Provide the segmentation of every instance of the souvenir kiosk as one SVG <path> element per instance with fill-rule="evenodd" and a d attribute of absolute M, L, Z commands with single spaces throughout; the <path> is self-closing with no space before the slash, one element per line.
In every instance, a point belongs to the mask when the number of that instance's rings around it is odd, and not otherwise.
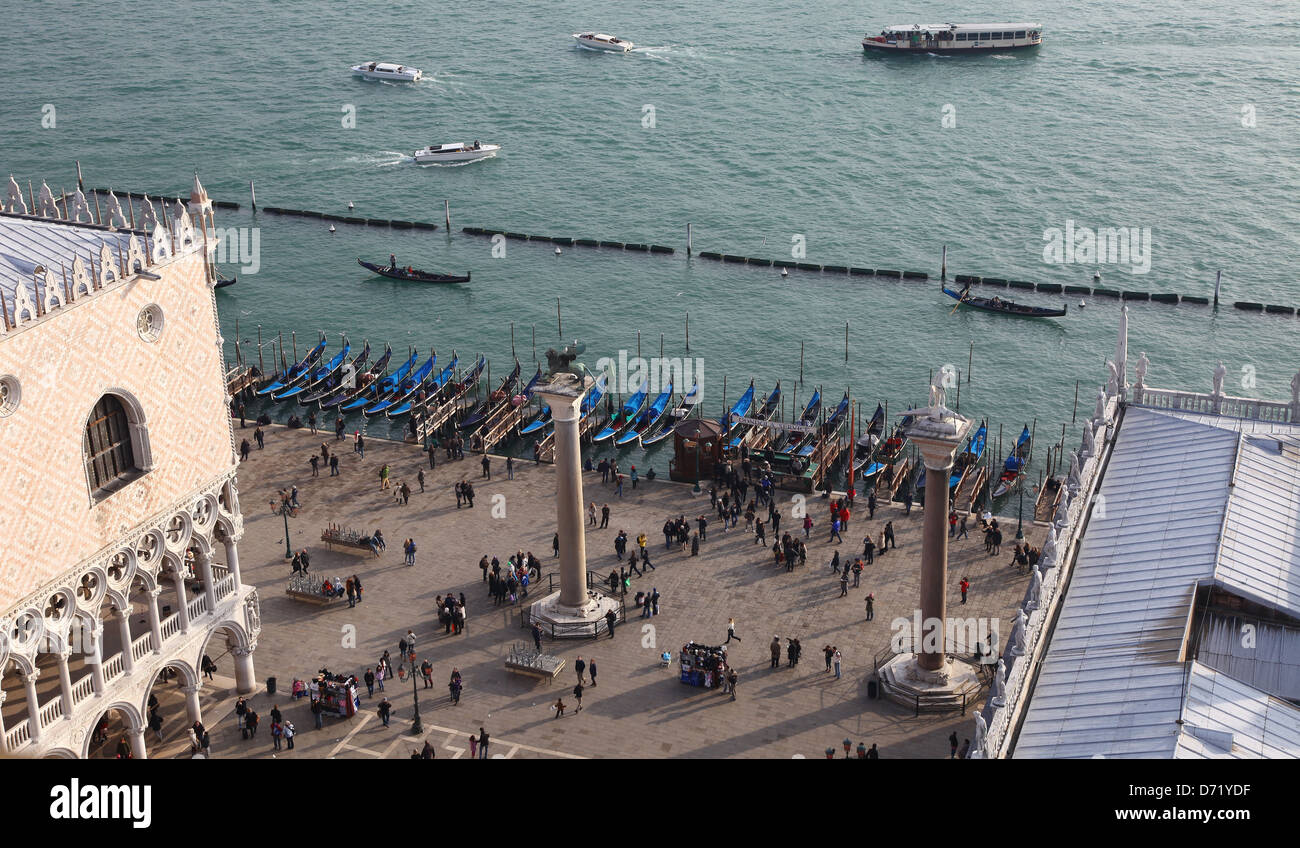
<path fill-rule="evenodd" d="M 725 646 L 706 646 L 691 642 L 683 647 L 679 655 L 680 671 L 680 681 L 685 684 L 707 688 L 720 688 L 729 669 L 727 662 Z"/>
<path fill-rule="evenodd" d="M 320 701 L 323 707 L 322 714 L 349 718 L 355 715 L 360 706 L 360 701 L 357 691 L 357 678 L 353 675 L 342 675 L 332 674 L 323 668 L 307 685 L 313 702 Z"/>

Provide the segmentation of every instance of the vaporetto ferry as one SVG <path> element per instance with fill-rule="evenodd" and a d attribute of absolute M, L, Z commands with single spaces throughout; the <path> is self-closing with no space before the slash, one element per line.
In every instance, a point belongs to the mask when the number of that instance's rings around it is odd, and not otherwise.
<path fill-rule="evenodd" d="M 908 25 L 886 27 L 877 36 L 867 35 L 862 42 L 865 52 L 912 52 L 946 54 L 1027 49 L 1039 46 L 1042 42 L 1042 25 L 1038 23 L 972 23 L 974 24 Z"/>

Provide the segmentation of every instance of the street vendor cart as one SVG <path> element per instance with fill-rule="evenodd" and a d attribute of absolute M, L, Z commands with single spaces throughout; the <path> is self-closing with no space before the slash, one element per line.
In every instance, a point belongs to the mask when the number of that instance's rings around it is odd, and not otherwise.
<path fill-rule="evenodd" d="M 679 655 L 680 681 L 685 684 L 707 688 L 718 688 L 722 686 L 730 669 L 727 665 L 726 646 L 708 646 L 690 642 L 683 646 Z"/>
<path fill-rule="evenodd" d="M 320 701 L 322 708 L 322 714 L 349 718 L 355 715 L 360 706 L 360 700 L 357 691 L 357 678 L 353 675 L 332 674 L 323 668 L 315 677 L 308 682 L 308 688 L 312 702 Z"/>

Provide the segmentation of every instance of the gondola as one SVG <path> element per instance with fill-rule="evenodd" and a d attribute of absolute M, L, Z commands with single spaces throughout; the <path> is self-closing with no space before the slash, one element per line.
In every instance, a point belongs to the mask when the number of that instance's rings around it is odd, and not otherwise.
<path fill-rule="evenodd" d="M 355 399 L 370 388 L 385 372 L 392 355 L 391 347 L 386 347 L 385 353 L 364 373 L 355 377 L 354 383 L 349 385 L 346 380 L 338 386 L 337 391 L 320 400 L 319 405 L 322 410 L 336 407 L 348 401 Z"/>
<path fill-rule="evenodd" d="M 374 263 L 370 263 L 358 258 L 358 264 L 374 273 L 388 278 L 415 282 L 438 283 L 469 283 L 472 277 L 468 271 L 465 275 L 451 275 L 426 272 L 409 267 L 403 268 L 397 268 L 390 266 L 381 266 Z"/>
<path fill-rule="evenodd" d="M 270 384 L 256 391 L 255 396 L 263 396 L 270 395 L 283 390 L 306 376 L 322 355 L 327 343 L 326 339 L 322 337 L 315 347 L 301 360 L 291 368 L 281 372 Z"/>
<path fill-rule="evenodd" d="M 957 487 L 968 467 L 978 465 L 984 453 L 987 435 L 987 425 L 983 421 L 976 432 L 969 440 L 966 450 L 956 457 L 951 474 L 949 484 L 950 490 Z"/>
<path fill-rule="evenodd" d="M 662 419 L 673 394 L 673 384 L 671 380 L 668 385 L 645 411 L 637 415 L 631 427 L 623 434 L 615 439 L 615 445 L 621 447 L 634 442 L 639 442 L 640 437 Z"/>
<path fill-rule="evenodd" d="M 378 414 L 398 405 L 415 396 L 425 385 L 433 373 L 436 360 L 436 352 L 432 352 L 426 362 L 389 392 L 381 394 L 369 405 L 362 409 L 363 414 L 367 416 Z"/>
<path fill-rule="evenodd" d="M 754 380 L 752 379 L 747 389 L 724 417 L 719 420 L 724 432 L 731 431 L 737 419 L 748 415 L 752 407 L 755 390 Z"/>
<path fill-rule="evenodd" d="M 815 390 L 813 394 L 808 401 L 798 423 L 806 427 L 812 428 L 820 411 L 821 401 L 820 390 Z M 800 446 L 808 433 L 799 431 L 791 431 L 778 450 L 792 452 Z"/>
<path fill-rule="evenodd" d="M 1004 463 L 1004 469 L 992 493 L 992 497 L 996 498 L 1005 495 L 1021 482 L 1030 449 L 1031 434 L 1027 424 L 1019 436 L 1015 446 Z"/>
<path fill-rule="evenodd" d="M 652 445 L 664 440 L 671 436 L 677 424 L 686 419 L 698 404 L 700 397 L 700 389 L 697 381 L 670 414 L 661 418 L 658 424 L 648 429 L 640 438 L 641 447 Z"/>
<path fill-rule="evenodd" d="M 778 411 L 781 397 L 780 380 L 773 389 L 765 398 L 759 409 L 752 417 L 763 421 L 769 421 Z M 737 428 L 735 433 L 726 446 L 728 450 L 738 450 L 750 431 L 754 429 L 754 425 L 747 424 Z"/>
<path fill-rule="evenodd" d="M 350 342 L 344 337 L 342 350 L 327 363 L 319 366 L 314 369 L 306 376 L 293 385 L 272 395 L 272 400 L 279 401 L 300 396 L 305 391 L 310 388 L 314 388 L 339 370 L 350 352 Z"/>
<path fill-rule="evenodd" d="M 860 473 L 862 480 L 870 480 L 886 466 L 878 459 L 878 450 L 881 444 L 880 437 L 884 429 L 885 412 L 882 404 L 878 404 L 865 433 L 857 442 L 853 467 L 853 475 L 855 479 Z"/>
<path fill-rule="evenodd" d="M 899 424 L 895 426 L 893 433 L 880 447 L 877 454 L 877 459 L 887 466 L 894 464 L 902 455 L 908 441 L 906 430 L 912 423 L 912 415 L 906 415 L 901 420 Z"/>
<path fill-rule="evenodd" d="M 825 436 L 832 436 L 839 425 L 839 421 L 848 410 L 850 403 L 849 394 L 847 390 L 837 407 L 821 426 L 821 434 Z M 797 452 L 797 456 L 808 457 L 813 453 L 816 445 L 815 440 L 805 438 Z"/>
<path fill-rule="evenodd" d="M 648 394 L 648 379 L 644 377 L 642 383 L 623 405 L 619 412 L 615 413 L 606 424 L 593 438 L 593 442 L 599 442 L 606 441 L 616 436 L 632 423 L 645 404 Z"/>
<path fill-rule="evenodd" d="M 540 409 L 519 431 L 520 436 L 529 435 L 543 428 L 550 420 L 550 409 L 548 405 L 543 404 Z M 533 379 L 523 392 L 525 403 L 530 402 L 536 391 L 536 385 L 540 380 L 541 372 L 539 368 L 538 376 Z"/>
<path fill-rule="evenodd" d="M 342 388 L 354 385 L 358 371 L 367 365 L 371 349 L 368 340 L 358 355 L 324 378 L 308 385 L 298 397 L 299 403 L 306 405 L 320 401 L 336 393 Z"/>
<path fill-rule="evenodd" d="M 970 295 L 966 289 L 959 293 L 943 286 L 942 291 L 947 295 L 966 305 L 979 310 L 1023 317 L 1061 317 L 1067 314 L 1068 304 L 1064 304 L 1061 308 L 1040 307 L 1021 304 L 995 296 L 990 298 Z"/>
<path fill-rule="evenodd" d="M 519 378 L 521 371 L 521 364 L 516 361 L 513 371 L 504 379 L 497 390 L 490 393 L 488 397 L 467 414 L 459 425 L 459 429 L 466 430 L 476 428 L 486 419 L 497 404 L 509 398 Z"/>
<path fill-rule="evenodd" d="M 419 356 L 418 351 L 413 350 L 409 359 L 394 373 L 375 381 L 338 407 L 342 413 L 365 407 L 375 402 L 378 398 L 392 393 L 406 378 L 418 361 Z"/>
<path fill-rule="evenodd" d="M 445 368 L 426 385 L 419 387 L 413 392 L 409 392 L 394 405 L 385 410 L 385 415 L 390 419 L 394 419 L 406 414 L 417 404 L 426 403 L 436 397 L 440 391 L 450 383 L 458 363 L 458 358 L 453 350 L 452 359 Z"/>
<path fill-rule="evenodd" d="M 221 288 L 234 285 L 237 281 L 237 277 L 226 278 L 218 270 L 216 282 L 214 284 L 214 288 Z"/>

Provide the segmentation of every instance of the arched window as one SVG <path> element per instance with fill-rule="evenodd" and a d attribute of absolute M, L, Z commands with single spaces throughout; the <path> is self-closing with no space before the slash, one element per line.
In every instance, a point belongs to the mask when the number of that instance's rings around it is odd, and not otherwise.
<path fill-rule="evenodd" d="M 120 398 L 111 394 L 103 396 L 96 404 L 87 421 L 83 442 L 83 451 L 88 481 L 93 500 L 98 501 L 118 490 L 144 472 L 138 463 L 134 444 L 138 422 L 133 421 Z"/>

